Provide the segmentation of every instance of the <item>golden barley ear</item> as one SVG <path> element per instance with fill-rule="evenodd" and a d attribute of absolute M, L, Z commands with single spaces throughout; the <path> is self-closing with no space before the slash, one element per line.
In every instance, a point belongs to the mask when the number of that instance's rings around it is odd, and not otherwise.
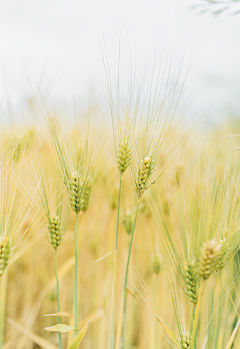
<path fill-rule="evenodd" d="M 207 241 L 207 242 L 203 244 L 200 255 L 199 266 L 198 270 L 200 278 L 206 281 L 215 270 L 216 266 L 221 250 L 221 245 L 217 243 L 215 239 L 210 240 L 212 241 Z"/>
<path fill-rule="evenodd" d="M 152 265 L 152 269 L 153 273 L 157 274 L 157 275 L 159 274 L 161 270 L 161 266 L 162 258 L 160 254 L 160 253 L 155 252 L 152 256 L 152 261 L 151 259 Z"/>
<path fill-rule="evenodd" d="M 117 153 L 117 166 L 120 173 L 121 176 L 124 172 L 125 172 L 128 167 L 130 163 L 131 154 L 131 150 L 130 148 L 127 140 L 124 140 L 120 142 L 119 147 Z"/>
<path fill-rule="evenodd" d="M 185 333 L 182 333 L 181 335 L 181 339 L 179 339 L 179 344 L 181 349 L 188 349 L 186 348 L 190 349 L 191 347 L 191 335 L 190 337 L 188 333 L 183 334 Z"/>
<path fill-rule="evenodd" d="M 181 266 L 181 273 L 183 278 L 184 284 L 184 292 L 188 300 L 195 305 L 197 304 L 198 296 L 199 296 L 200 284 L 200 280 L 195 260 L 185 260 L 183 264 Z"/>
<path fill-rule="evenodd" d="M 63 233 L 61 223 L 59 216 L 57 216 L 51 215 L 49 218 L 49 224 L 47 224 L 47 225 L 49 232 L 49 240 L 52 245 L 55 249 L 60 245 L 62 241 L 62 237 Z"/>
<path fill-rule="evenodd" d="M 0 276 L 3 275 L 5 269 L 8 264 L 10 256 L 11 251 L 10 240 L 8 236 L 4 236 L 0 237 Z"/>
<path fill-rule="evenodd" d="M 137 193 L 138 199 L 142 196 L 145 191 L 147 187 L 147 183 L 152 173 L 152 157 L 145 157 L 142 161 L 141 159 L 140 167 L 138 173 L 139 174 L 135 174 L 135 186 Z"/>

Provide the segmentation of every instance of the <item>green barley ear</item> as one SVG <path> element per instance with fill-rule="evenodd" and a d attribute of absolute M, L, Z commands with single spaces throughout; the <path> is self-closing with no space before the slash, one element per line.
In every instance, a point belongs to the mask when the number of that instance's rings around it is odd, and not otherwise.
<path fill-rule="evenodd" d="M 198 270 L 200 278 L 206 281 L 215 270 L 216 266 L 220 253 L 221 249 L 221 245 L 218 244 L 215 239 L 210 240 L 212 241 L 207 241 L 207 242 L 203 244 L 203 246 L 201 250 L 199 264 L 199 268 Z"/>
<path fill-rule="evenodd" d="M 81 195 L 83 187 L 83 184 L 81 180 L 81 175 L 76 172 L 75 174 L 71 175 L 70 176 L 69 184 L 70 200 L 71 207 L 72 209 L 76 214 L 79 213 L 79 212 L 81 208 Z"/>
<path fill-rule="evenodd" d="M 92 176 L 88 176 L 86 180 L 85 181 L 84 188 L 83 192 L 81 196 L 81 211 L 86 212 L 87 208 L 88 209 L 90 197 L 91 191 L 92 191 L 93 181 L 91 177 Z"/>
<path fill-rule="evenodd" d="M 184 292 L 188 300 L 195 305 L 197 304 L 198 296 L 199 296 L 200 284 L 200 280 L 195 260 L 185 260 L 183 264 L 181 266 L 181 271 L 184 283 Z"/>
<path fill-rule="evenodd" d="M 220 239 L 218 243 L 220 247 L 220 251 L 218 260 L 217 261 L 216 268 L 216 272 L 218 272 L 223 269 L 228 262 L 229 261 L 230 249 L 230 245 L 229 241 L 226 240 L 226 238 L 222 238 L 224 239 Z"/>
<path fill-rule="evenodd" d="M 120 175 L 121 175 L 125 172 L 128 167 L 130 163 L 131 154 L 131 150 L 130 148 L 127 140 L 120 141 L 117 153 L 117 165 Z"/>
<path fill-rule="evenodd" d="M 3 275 L 5 269 L 8 264 L 10 256 L 11 251 L 10 240 L 8 236 L 1 236 L 0 239 L 0 276 Z"/>
<path fill-rule="evenodd" d="M 183 333 L 182 332 L 181 339 L 179 339 L 179 344 L 181 349 L 185 349 L 189 348 L 190 349 L 191 347 L 191 335 L 190 337 L 188 333 L 185 334 Z"/>
<path fill-rule="evenodd" d="M 155 252 L 152 256 L 152 269 L 153 273 L 157 274 L 158 275 L 161 270 L 161 266 L 162 258 L 160 254 L 160 253 Z"/>
<path fill-rule="evenodd" d="M 60 245 L 62 241 L 62 237 L 63 233 L 60 219 L 58 215 L 50 215 L 49 219 L 49 223 L 47 224 L 48 230 L 48 234 L 49 240 L 52 245 L 56 250 Z"/>
<path fill-rule="evenodd" d="M 178 188 L 181 184 L 181 182 L 183 174 L 183 166 L 179 164 L 176 168 L 174 176 L 174 180 Z"/>
<path fill-rule="evenodd" d="M 152 173 L 152 157 L 146 157 L 142 160 L 141 161 L 139 169 L 138 174 L 135 174 L 135 186 L 137 193 L 138 199 L 141 197 L 147 188 L 148 180 L 150 177 Z"/>
<path fill-rule="evenodd" d="M 123 224 L 126 231 L 129 236 L 131 234 L 134 220 L 133 214 L 131 210 L 127 210 L 124 214 L 123 220 Z"/>
<path fill-rule="evenodd" d="M 119 190 L 117 186 L 115 184 L 111 190 L 109 201 L 110 206 L 112 210 L 115 210 L 117 208 L 118 200 Z"/>

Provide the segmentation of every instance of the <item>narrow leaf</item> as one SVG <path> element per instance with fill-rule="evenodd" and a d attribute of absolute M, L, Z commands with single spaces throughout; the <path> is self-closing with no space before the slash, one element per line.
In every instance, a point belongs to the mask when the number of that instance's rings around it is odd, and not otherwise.
<path fill-rule="evenodd" d="M 55 332 L 59 332 L 64 333 L 69 332 L 73 330 L 75 330 L 78 328 L 64 324 L 58 324 L 56 325 L 44 328 L 46 331 Z"/>
<path fill-rule="evenodd" d="M 86 333 L 89 326 L 89 325 L 90 320 L 83 328 L 67 349 L 77 349 L 79 346 Z"/>
<path fill-rule="evenodd" d="M 60 312 L 50 314 L 46 314 L 43 316 L 50 317 L 70 317 L 68 318 L 75 316 L 71 313 L 69 313 L 67 312 L 62 311 Z"/>
<path fill-rule="evenodd" d="M 230 349 L 231 347 L 237 332 L 240 324 L 240 319 L 239 319 L 235 328 L 234 331 L 233 331 L 228 343 L 226 347 L 226 349 Z"/>

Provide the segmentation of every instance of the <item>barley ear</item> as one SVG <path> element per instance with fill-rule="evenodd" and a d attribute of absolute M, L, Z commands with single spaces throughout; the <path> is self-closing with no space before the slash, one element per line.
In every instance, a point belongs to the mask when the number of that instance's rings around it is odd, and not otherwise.
<path fill-rule="evenodd" d="M 128 211 L 125 211 L 123 219 L 123 224 L 126 231 L 128 235 L 130 235 L 132 231 L 133 224 L 134 218 L 131 210 L 126 210 Z"/>
<path fill-rule="evenodd" d="M 200 280 L 197 269 L 195 260 L 185 260 L 183 264 L 181 266 L 181 273 L 183 278 L 184 284 L 184 292 L 189 302 L 193 303 L 195 305 L 197 304 L 198 296 L 199 296 L 200 284 Z"/>
<path fill-rule="evenodd" d="M 139 174 L 135 174 L 135 186 L 137 193 L 138 199 L 141 197 L 147 188 L 147 183 L 152 173 L 152 157 L 145 157 L 142 161 L 141 159 L 140 167 L 138 173 Z"/>
<path fill-rule="evenodd" d="M 191 347 L 191 338 L 188 333 L 182 333 L 181 335 L 181 339 L 179 339 L 179 344 L 181 349 L 188 349 L 186 348 L 190 349 Z"/>
<path fill-rule="evenodd" d="M 11 252 L 10 240 L 8 236 L 3 236 L 1 237 L 0 238 L 0 276 L 3 275 L 5 269 L 8 264 Z"/>
<path fill-rule="evenodd" d="M 161 266 L 162 258 L 160 254 L 160 253 L 155 252 L 152 256 L 152 261 L 151 259 L 152 265 L 152 269 L 153 273 L 154 273 L 158 275 L 161 270 Z"/>
<path fill-rule="evenodd" d="M 124 140 L 119 143 L 119 147 L 117 153 L 117 166 L 121 176 L 124 173 L 128 167 L 130 163 L 131 153 L 131 149 L 129 148 L 128 141 L 126 140 Z"/>
<path fill-rule="evenodd" d="M 208 242 L 204 243 L 202 248 L 201 249 L 199 264 L 198 272 L 201 279 L 206 280 L 210 277 L 210 276 L 215 270 L 221 249 L 221 245 L 218 244 L 215 239 L 210 240 L 212 241 L 206 241 Z"/>
<path fill-rule="evenodd" d="M 72 210 L 76 213 L 80 213 L 79 212 L 81 208 L 81 196 L 83 184 L 81 181 L 81 175 L 77 173 L 74 173 L 76 174 L 70 176 L 69 183 L 70 201 L 71 206 Z"/>
<path fill-rule="evenodd" d="M 55 249 L 61 244 L 62 240 L 62 231 L 61 222 L 59 216 L 55 216 L 51 215 L 49 218 L 49 222 L 47 225 L 49 233 L 49 240 L 52 245 Z"/>

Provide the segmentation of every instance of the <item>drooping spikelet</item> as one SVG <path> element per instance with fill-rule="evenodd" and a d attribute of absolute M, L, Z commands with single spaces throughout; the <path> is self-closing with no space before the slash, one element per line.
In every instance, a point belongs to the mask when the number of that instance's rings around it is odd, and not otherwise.
<path fill-rule="evenodd" d="M 207 241 L 207 242 L 203 244 L 201 251 L 199 263 L 199 268 L 198 270 L 200 278 L 204 280 L 207 280 L 214 271 L 218 260 L 221 249 L 221 245 L 217 243 L 215 239 L 210 240 L 212 241 Z"/>
<path fill-rule="evenodd" d="M 152 172 L 152 157 L 145 157 L 142 161 L 141 159 L 140 167 L 138 173 L 138 175 L 135 175 L 135 187 L 137 192 L 138 198 L 140 198 L 146 189 L 147 183 L 150 176 Z"/>
<path fill-rule="evenodd" d="M 162 258 L 160 254 L 160 253 L 155 252 L 152 256 L 152 269 L 155 274 L 159 274 L 159 273 L 161 270 L 161 266 Z"/>
<path fill-rule="evenodd" d="M 223 269 L 226 264 L 228 263 L 230 252 L 230 243 L 224 238 L 225 239 L 220 239 L 218 243 L 220 246 L 220 250 L 219 257 L 217 261 L 216 267 L 216 271 L 218 272 L 222 269 Z"/>
<path fill-rule="evenodd" d="M 91 177 L 89 176 L 88 176 L 84 184 L 84 188 L 81 197 L 81 205 L 80 207 L 81 211 L 85 212 L 87 209 L 89 205 L 90 194 L 92 189 L 92 186 L 93 182 Z"/>
<path fill-rule="evenodd" d="M 5 269 L 8 264 L 11 251 L 11 248 L 9 238 L 8 236 L 1 236 L 0 239 L 0 276 L 4 274 L 3 273 Z"/>
<path fill-rule="evenodd" d="M 195 260 L 185 260 L 183 264 L 181 266 L 181 271 L 184 283 L 184 292 L 187 298 L 191 303 L 196 304 L 198 299 L 200 287 L 200 280 L 197 269 Z"/>
<path fill-rule="evenodd" d="M 126 210 L 128 211 L 125 211 L 123 219 L 123 224 L 125 229 L 127 233 L 128 234 L 130 235 L 132 231 L 133 223 L 134 218 L 131 210 Z"/>
<path fill-rule="evenodd" d="M 47 225 L 49 233 L 49 240 L 52 245 L 55 249 L 61 244 L 62 240 L 62 231 L 61 222 L 59 216 L 57 216 L 51 215 L 49 218 L 49 222 Z"/>
<path fill-rule="evenodd" d="M 121 175 L 125 172 L 130 163 L 131 151 L 131 150 L 129 147 L 128 141 L 126 140 L 124 140 L 119 143 L 119 147 L 117 153 L 117 166 Z"/>
<path fill-rule="evenodd" d="M 79 212 L 81 208 L 81 197 L 83 186 L 83 184 L 81 180 L 81 175 L 77 173 L 74 173 L 76 174 L 70 176 L 69 186 L 70 194 L 70 202 L 72 210 L 76 213 L 80 213 Z"/>
<path fill-rule="evenodd" d="M 188 333 L 187 334 L 183 334 L 181 335 L 181 339 L 179 339 L 180 348 L 183 349 L 188 349 L 186 348 L 190 349 L 191 347 L 191 338 Z"/>

